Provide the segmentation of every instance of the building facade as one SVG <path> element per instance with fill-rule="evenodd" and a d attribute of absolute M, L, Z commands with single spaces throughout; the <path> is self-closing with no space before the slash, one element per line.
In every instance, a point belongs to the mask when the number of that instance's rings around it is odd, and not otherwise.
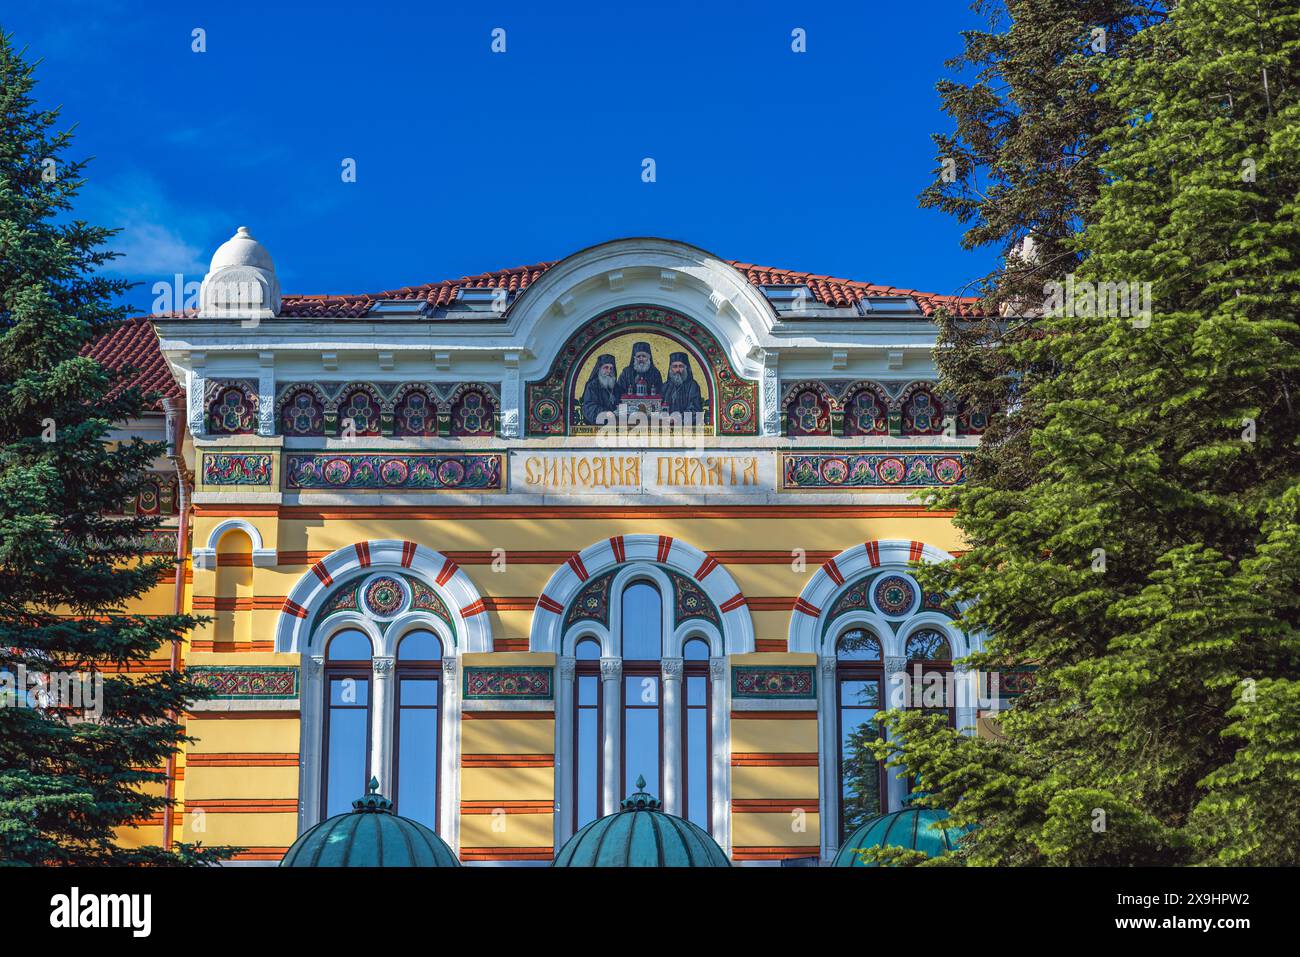
<path fill-rule="evenodd" d="M 934 309 L 969 315 L 973 301 L 725 261 L 689 245 L 650 238 L 608 242 L 552 263 L 364 296 L 282 296 L 268 252 L 243 229 L 216 252 L 194 311 L 132 322 L 96 347 L 106 363 L 129 363 L 165 395 L 159 415 L 125 430 L 171 440 L 153 488 L 131 507 L 165 516 L 157 550 L 179 549 L 184 571 L 148 597 L 145 610 L 183 610 L 211 618 L 164 667 L 182 667 L 217 693 L 185 715 L 190 744 L 167 782 L 179 810 L 122 835 L 126 841 L 239 845 L 241 861 L 277 862 L 300 833 L 351 804 L 373 774 L 399 813 L 432 827 L 465 863 L 544 864 L 583 823 L 613 811 L 642 774 L 668 811 L 700 824 L 735 862 L 830 861 L 850 826 L 903 805 L 908 782 L 856 756 L 851 745 L 880 709 L 916 703 L 890 691 L 897 674 L 971 681 L 960 660 L 982 641 L 955 628 L 951 604 L 916 583 L 911 564 L 946 560 L 963 547 L 947 513 L 925 509 L 916 493 L 958 484 L 985 421 L 936 389 Z M 973 732 L 981 720 L 979 697 L 945 698 L 949 721 Z"/>

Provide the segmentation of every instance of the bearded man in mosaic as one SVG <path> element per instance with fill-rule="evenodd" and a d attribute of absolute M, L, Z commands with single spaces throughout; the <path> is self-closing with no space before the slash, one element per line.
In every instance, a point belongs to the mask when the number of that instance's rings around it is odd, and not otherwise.
<path fill-rule="evenodd" d="M 619 377 L 617 384 L 617 390 L 620 397 L 629 396 L 658 396 L 662 394 L 663 384 L 662 375 L 654 363 L 652 352 L 648 342 L 636 342 L 633 346 L 631 360 Z"/>
<path fill-rule="evenodd" d="M 700 414 L 703 408 L 701 391 L 691 372 L 688 355 L 684 352 L 673 352 L 670 357 L 668 381 L 665 386 L 663 395 L 665 407 L 669 413 Z"/>
<path fill-rule="evenodd" d="M 601 354 L 585 386 L 581 402 L 583 421 L 591 426 L 600 424 L 600 415 L 604 413 L 613 413 L 617 411 L 619 398 L 616 387 L 616 360 L 612 354 Z"/>

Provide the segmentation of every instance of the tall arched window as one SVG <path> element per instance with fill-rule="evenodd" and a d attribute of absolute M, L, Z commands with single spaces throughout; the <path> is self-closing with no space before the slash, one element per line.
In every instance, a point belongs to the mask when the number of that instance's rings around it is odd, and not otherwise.
<path fill-rule="evenodd" d="M 867 745 L 878 737 L 877 713 L 884 708 L 884 681 L 882 649 L 878 637 L 866 629 L 854 627 L 842 633 L 836 642 L 836 695 L 841 837 L 846 836 L 867 820 L 885 810 L 884 768 L 872 757 Z"/>
<path fill-rule="evenodd" d="M 627 586 L 622 593 L 622 627 L 621 644 L 623 661 L 622 758 L 623 793 L 629 794 L 638 790 L 634 783 L 638 776 L 645 775 L 649 781 L 657 781 L 658 793 L 663 794 L 662 756 L 663 752 L 661 704 L 662 612 L 662 599 L 658 588 L 650 581 L 635 581 Z"/>
<path fill-rule="evenodd" d="M 944 715 L 950 727 L 956 724 L 956 696 L 948 677 L 953 673 L 951 643 L 943 632 L 934 627 L 922 627 L 912 632 L 905 641 L 904 652 L 907 659 L 907 675 L 911 688 L 909 703 L 911 707 L 920 708 L 927 713 Z"/>
<path fill-rule="evenodd" d="M 326 650 L 325 684 L 324 757 L 322 773 L 322 805 L 325 817 L 348 811 L 357 795 L 364 793 L 370 770 L 372 645 L 368 637 L 357 629 L 345 629 L 332 636 Z"/>
<path fill-rule="evenodd" d="M 424 824 L 434 830 L 438 830 L 439 795 L 441 642 L 431 631 L 420 629 L 406 634 L 398 644 L 396 670 L 396 719 L 394 727 L 393 767 L 395 812 Z"/>
<path fill-rule="evenodd" d="M 711 698 L 709 660 L 710 653 L 708 643 L 700 639 L 686 641 L 683 649 L 682 740 L 682 815 L 707 831 L 711 830 Z"/>
<path fill-rule="evenodd" d="M 602 767 L 602 698 L 599 643 L 593 639 L 585 639 L 578 643 L 575 650 L 574 739 L 574 831 L 601 816 Z"/>

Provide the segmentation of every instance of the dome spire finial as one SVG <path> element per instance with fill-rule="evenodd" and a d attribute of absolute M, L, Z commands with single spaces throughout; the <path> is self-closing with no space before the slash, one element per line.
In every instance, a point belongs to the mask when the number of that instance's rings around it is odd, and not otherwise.
<path fill-rule="evenodd" d="M 353 813 L 382 813 L 391 814 L 393 810 L 393 803 L 378 792 L 379 784 L 377 777 L 372 775 L 368 783 L 366 794 L 361 798 L 352 802 Z"/>
<path fill-rule="evenodd" d="M 637 791 L 627 796 L 621 803 L 622 811 L 637 810 L 659 810 L 662 803 L 652 795 L 645 791 L 646 783 L 644 776 L 639 774 L 635 783 Z"/>

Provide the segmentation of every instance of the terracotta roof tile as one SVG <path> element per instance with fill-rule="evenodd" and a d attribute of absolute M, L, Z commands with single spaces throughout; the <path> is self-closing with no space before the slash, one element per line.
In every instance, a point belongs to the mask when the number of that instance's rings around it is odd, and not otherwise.
<path fill-rule="evenodd" d="M 108 369 L 115 370 L 129 366 L 136 372 L 129 382 L 146 394 L 155 392 L 167 397 L 179 397 L 183 394 L 160 350 L 156 333 L 148 317 L 129 319 L 102 334 L 82 350 Z M 162 407 L 156 400 L 147 407 L 156 410 Z"/>

